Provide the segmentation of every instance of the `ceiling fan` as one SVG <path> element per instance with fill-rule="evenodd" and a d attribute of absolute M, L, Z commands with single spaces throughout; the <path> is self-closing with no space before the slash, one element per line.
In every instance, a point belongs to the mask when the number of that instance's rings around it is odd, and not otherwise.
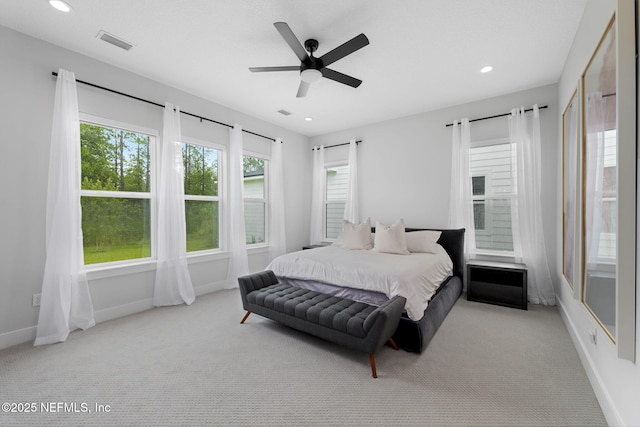
<path fill-rule="evenodd" d="M 363 81 L 347 75 L 325 67 L 337 61 L 369 44 L 369 39 L 362 33 L 318 58 L 314 57 L 313 54 L 318 48 L 318 41 L 314 39 L 309 39 L 305 41 L 304 48 L 286 22 L 276 22 L 274 25 L 280 34 L 291 48 L 301 62 L 299 66 L 252 67 L 248 69 L 253 72 L 296 71 L 300 72 L 301 80 L 296 97 L 305 97 L 311 84 L 324 77 L 355 88 L 360 85 Z"/>

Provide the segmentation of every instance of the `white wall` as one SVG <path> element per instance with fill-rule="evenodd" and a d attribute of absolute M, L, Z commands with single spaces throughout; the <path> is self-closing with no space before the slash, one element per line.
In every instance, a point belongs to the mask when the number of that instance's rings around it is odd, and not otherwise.
<path fill-rule="evenodd" d="M 4 186 L 0 199 L 0 348 L 34 339 L 39 309 L 32 307 L 32 294 L 40 293 L 45 259 L 45 216 L 49 150 L 55 82 L 50 72 L 63 68 L 75 72 L 77 78 L 163 104 L 166 100 L 178 105 L 183 110 L 229 124 L 237 123 L 254 132 L 283 139 L 287 240 L 288 250 L 298 249 L 308 242 L 310 163 L 307 138 L 203 99 L 5 28 L 0 26 L 0 91 L 2 98 L 0 105 L 0 121 L 2 152 L 0 159 L 0 180 Z M 133 268 L 89 273 L 89 284 L 96 312 L 96 320 L 101 321 L 152 307 L 152 298 L 155 270 L 153 264 Z M 81 112 L 161 131 L 162 110 L 155 106 L 78 84 L 79 107 Z M 227 258 L 223 255 L 191 258 L 189 268 L 196 292 L 200 294 L 219 289 L 226 276 Z M 182 115 L 182 135 L 228 146 L 228 128 Z M 270 153 L 270 141 L 243 133 L 246 150 L 266 154 Z M 250 255 L 250 267 L 255 271 L 266 267 L 268 255 L 264 250 Z"/>
<path fill-rule="evenodd" d="M 0 124 L 1 134 L 0 179 L 5 187 L 0 197 L 0 347 L 33 339 L 38 310 L 31 307 L 31 295 L 40 291 L 44 264 L 44 226 L 50 129 L 55 82 L 49 73 L 61 67 L 74 71 L 79 78 L 159 102 L 172 101 L 188 111 L 228 123 L 239 123 L 245 128 L 271 136 L 281 136 L 284 141 L 288 250 L 294 250 L 308 243 L 308 215 L 312 145 L 345 143 L 352 138 L 362 139 L 359 149 L 360 216 L 389 223 L 402 216 L 409 227 L 447 227 L 451 155 L 451 130 L 444 125 L 462 117 L 474 118 L 504 113 L 517 106 L 548 105 L 541 113 L 543 152 L 543 222 L 549 262 L 558 294 L 559 307 L 609 422 L 616 425 L 640 425 L 640 412 L 636 406 L 640 393 L 640 368 L 634 363 L 618 359 L 614 348 L 603 338 L 597 346 L 587 344 L 587 333 L 598 326 L 563 282 L 561 271 L 561 227 L 560 116 L 615 7 L 615 0 L 590 0 L 558 85 L 552 85 L 312 138 L 308 139 L 232 110 L 88 58 L 0 27 L 0 94 Z M 154 270 L 142 267 L 139 271 L 116 276 L 111 271 L 92 275 L 90 286 L 98 321 L 151 307 Z M 83 112 L 159 129 L 161 117 L 159 109 L 79 85 L 80 108 Z M 226 258 L 189 263 L 195 287 L 202 292 L 214 289 L 226 276 Z M 187 136 L 227 144 L 227 129 L 184 117 L 183 131 Z M 471 139 L 478 140 L 505 137 L 508 132 L 505 118 L 472 123 Z M 344 147 L 327 150 L 327 162 L 346 159 L 348 150 Z M 265 142 L 246 136 L 245 143 L 251 151 L 266 152 Z M 251 256 L 251 265 L 254 270 L 264 267 L 267 255 L 259 253 Z M 638 337 L 640 341 L 640 323 L 636 320 Z"/>
<path fill-rule="evenodd" d="M 564 280 L 562 273 L 560 254 L 555 275 L 560 284 L 557 288 L 559 308 L 601 405 L 608 422 L 612 425 L 624 425 L 635 426 L 640 425 L 640 410 L 638 406 L 640 391 L 640 368 L 637 363 L 640 358 L 638 347 L 640 340 L 640 322 L 636 314 L 636 363 L 617 358 L 617 350 L 581 302 L 575 298 L 569 286 Z M 596 48 L 616 8 L 616 0 L 590 0 L 587 4 L 581 22 L 558 85 L 559 105 L 563 108 L 567 105 L 587 64 Z M 593 344 L 588 340 L 591 331 L 599 331 L 597 344 Z M 556 217 L 558 230 L 561 230 L 562 213 L 558 212 Z M 559 254 L 562 243 L 560 231 L 556 243 Z M 640 293 L 636 293 L 636 307 L 640 306 Z M 627 285 L 637 287 L 637 281 Z M 558 144 L 558 157 L 562 146 Z M 633 38 L 634 34 L 630 33 L 625 36 Z M 629 176 L 628 179 L 635 180 L 635 176 Z M 558 187 L 562 184 L 559 180 Z M 621 229 L 620 233 L 626 232 Z"/>
<path fill-rule="evenodd" d="M 512 108 L 523 106 L 528 108 L 535 104 L 549 106 L 540 112 L 541 121 L 542 161 L 545 171 L 542 184 L 545 191 L 542 203 L 544 215 L 544 228 L 550 268 L 555 269 L 557 225 L 556 221 L 557 191 L 557 142 L 558 126 L 557 85 L 549 85 L 542 87 L 375 124 L 311 138 L 310 145 L 330 145 L 347 142 L 353 137 L 363 141 L 358 147 L 358 173 L 360 214 L 361 218 L 371 217 L 372 225 L 377 220 L 388 225 L 403 217 L 407 227 L 447 227 L 449 211 L 452 129 L 444 125 L 464 117 L 472 119 L 510 112 Z M 471 139 L 477 141 L 509 137 L 507 117 L 492 119 L 471 123 Z M 326 150 L 326 162 L 348 158 L 348 147 L 337 147 Z"/>

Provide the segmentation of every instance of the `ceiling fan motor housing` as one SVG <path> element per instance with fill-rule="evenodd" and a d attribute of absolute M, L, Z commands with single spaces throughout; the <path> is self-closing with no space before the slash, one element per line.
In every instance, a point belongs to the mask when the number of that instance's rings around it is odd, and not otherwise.
<path fill-rule="evenodd" d="M 311 54 L 301 62 L 300 69 L 301 73 L 308 69 L 311 69 L 320 71 L 323 67 L 323 63 L 321 59 L 313 56 L 313 54 L 317 49 L 319 44 L 317 40 L 313 39 L 309 39 L 304 42 L 305 49 Z"/>
<path fill-rule="evenodd" d="M 304 42 L 305 49 L 310 53 L 305 60 L 301 62 L 300 71 L 301 79 L 305 82 L 310 84 L 319 80 L 322 76 L 323 63 L 321 59 L 313 56 L 313 53 L 318 49 L 318 41 L 314 39 L 309 39 Z"/>
<path fill-rule="evenodd" d="M 320 71 L 323 67 L 323 63 L 321 59 L 319 58 L 312 57 L 310 56 L 309 58 L 301 63 L 300 68 L 301 72 L 308 69 L 314 69 Z"/>

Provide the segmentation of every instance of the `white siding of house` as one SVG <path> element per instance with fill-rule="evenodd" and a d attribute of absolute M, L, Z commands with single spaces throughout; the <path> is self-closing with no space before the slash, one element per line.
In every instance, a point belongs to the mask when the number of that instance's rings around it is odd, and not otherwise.
<path fill-rule="evenodd" d="M 326 238 L 330 239 L 334 239 L 338 237 L 342 230 L 343 219 L 348 189 L 348 166 L 342 166 L 340 167 L 331 167 L 326 170 L 326 209 L 325 213 L 326 223 Z"/>
<path fill-rule="evenodd" d="M 492 197 L 511 194 L 512 156 L 510 144 L 504 143 L 497 145 L 486 145 L 472 148 L 470 165 L 472 176 L 485 176 L 485 197 L 479 197 L 484 200 L 485 208 L 485 229 L 478 229 L 475 233 L 477 249 L 508 251 L 513 251 L 511 215 L 511 199 L 492 199 Z"/>
<path fill-rule="evenodd" d="M 264 176 L 260 176 L 245 177 L 243 190 L 245 199 L 244 204 L 245 228 L 247 238 L 246 244 L 265 243 L 265 214 L 264 191 Z"/>
<path fill-rule="evenodd" d="M 618 229 L 615 223 L 617 216 L 617 204 L 615 199 L 615 195 L 611 196 L 606 194 L 606 183 L 603 187 L 603 200 L 602 213 L 603 221 L 613 224 L 609 226 L 603 226 L 600 236 L 598 251 L 598 258 L 605 260 L 616 259 L 616 234 L 613 229 Z M 617 145 L 616 132 L 615 131 L 605 131 L 604 150 L 604 168 L 616 168 L 617 164 Z"/>

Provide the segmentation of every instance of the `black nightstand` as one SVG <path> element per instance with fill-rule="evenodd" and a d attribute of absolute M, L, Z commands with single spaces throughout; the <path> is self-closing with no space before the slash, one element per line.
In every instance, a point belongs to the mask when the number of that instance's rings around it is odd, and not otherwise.
<path fill-rule="evenodd" d="M 471 301 L 475 301 L 488 303 L 527 310 L 527 267 L 523 264 L 496 262 L 480 261 L 473 261 L 467 263 L 468 284 L 467 289 L 467 299 Z"/>

